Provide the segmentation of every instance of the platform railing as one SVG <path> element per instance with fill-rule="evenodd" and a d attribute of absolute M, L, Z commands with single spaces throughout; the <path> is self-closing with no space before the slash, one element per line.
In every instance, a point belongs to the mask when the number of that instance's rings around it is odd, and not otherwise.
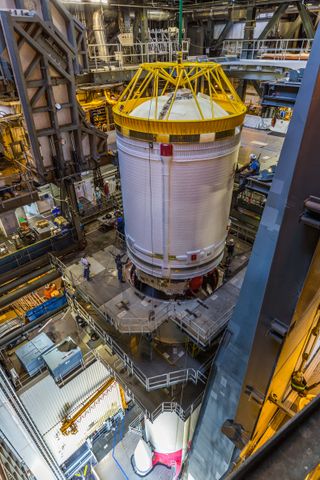
<path fill-rule="evenodd" d="M 130 358 L 107 332 L 96 323 L 93 318 L 77 300 L 68 296 L 70 305 L 74 312 L 80 316 L 100 337 L 110 348 L 112 352 L 118 356 L 122 361 L 128 372 L 132 374 L 140 381 L 147 391 L 150 391 L 162 388 L 166 388 L 180 383 L 184 383 L 190 381 L 196 385 L 198 382 L 205 383 L 206 379 L 205 372 L 205 368 L 202 364 L 198 369 L 190 368 L 182 369 L 159 375 L 148 377 L 138 368 Z"/>
<path fill-rule="evenodd" d="M 155 390 L 190 381 L 197 385 L 198 382 L 205 383 L 207 378 L 205 373 L 208 368 L 207 363 L 199 366 L 198 368 L 189 368 L 181 369 L 151 377 L 147 377 L 134 363 L 130 358 L 105 329 L 103 329 L 88 311 L 87 311 L 76 297 L 77 291 L 81 298 L 93 308 L 96 315 L 103 318 L 104 314 L 96 303 L 82 291 L 74 285 L 72 275 L 68 269 L 60 259 L 50 254 L 50 258 L 51 264 L 58 268 L 66 280 L 67 297 L 69 305 L 75 314 L 80 316 L 99 336 L 122 361 L 128 371 L 132 374 L 143 384 L 147 391 Z M 108 316 L 107 320 L 112 323 Z"/>
<path fill-rule="evenodd" d="M 92 43 L 88 45 L 88 51 L 90 70 L 120 70 L 131 67 L 137 66 L 142 63 L 147 63 L 161 61 L 171 62 L 175 60 L 180 49 L 178 40 L 174 41 L 164 41 L 157 40 L 144 43 L 133 43 L 130 45 L 122 45 L 119 43 L 109 43 L 104 44 Z M 189 40 L 182 41 L 182 53 L 187 57 L 189 50 Z"/>
<path fill-rule="evenodd" d="M 223 314 L 219 319 L 219 324 L 215 322 L 207 329 L 202 328 L 190 315 L 182 318 L 174 312 L 170 312 L 169 318 L 180 327 L 187 331 L 188 333 L 196 343 L 205 346 L 209 344 L 213 338 L 217 336 L 227 325 L 233 313 L 234 307 L 232 307 Z"/>
<path fill-rule="evenodd" d="M 78 286 L 77 289 L 83 299 L 92 305 L 98 315 L 102 316 L 116 328 L 119 332 L 124 333 L 132 334 L 139 333 L 148 333 L 152 332 L 162 324 L 167 318 L 167 312 L 159 311 L 155 316 L 154 320 L 149 319 L 146 323 L 146 319 L 137 317 L 128 318 L 126 319 L 131 321 L 126 324 L 122 324 L 120 320 L 112 314 L 111 310 L 105 305 L 103 311 L 98 304 L 94 300 L 91 296 L 87 295 L 85 291 Z"/>
<path fill-rule="evenodd" d="M 139 436 L 143 436 L 143 424 L 145 416 L 144 412 L 141 412 L 129 425 L 129 430 L 134 433 L 138 434 Z"/>
<path fill-rule="evenodd" d="M 235 56 L 241 59 L 257 59 L 290 60 L 306 60 L 306 54 L 310 53 L 314 39 L 270 39 L 266 40 L 225 40 L 222 45 L 221 56 Z"/>

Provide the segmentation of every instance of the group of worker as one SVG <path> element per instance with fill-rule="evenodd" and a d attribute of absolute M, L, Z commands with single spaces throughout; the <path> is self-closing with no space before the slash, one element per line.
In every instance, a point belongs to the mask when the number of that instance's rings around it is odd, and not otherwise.
<path fill-rule="evenodd" d="M 123 267 L 126 263 L 128 261 L 123 261 L 122 258 L 127 254 L 117 254 L 115 257 L 115 263 L 117 271 L 117 276 L 120 283 L 124 283 L 125 282 L 123 278 Z M 90 271 L 91 265 L 86 254 L 84 254 L 81 259 L 80 262 L 83 268 L 83 277 L 86 281 L 90 281 L 91 279 Z"/>

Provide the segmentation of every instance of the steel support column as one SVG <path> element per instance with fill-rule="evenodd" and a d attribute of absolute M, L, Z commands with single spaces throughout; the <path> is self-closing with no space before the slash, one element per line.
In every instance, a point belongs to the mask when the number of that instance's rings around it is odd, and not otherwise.
<path fill-rule="evenodd" d="M 258 38 L 258 40 L 262 40 L 265 39 L 270 30 L 274 29 L 273 28 L 277 23 L 280 19 L 282 15 L 286 10 L 289 5 L 288 3 L 284 3 L 284 4 L 279 5 L 267 24 L 261 33 Z"/>
<path fill-rule="evenodd" d="M 262 97 L 263 93 L 263 89 L 261 88 L 260 83 L 256 80 L 252 80 L 251 83 L 254 88 L 259 96 L 260 97 Z"/>
<path fill-rule="evenodd" d="M 244 79 L 240 79 L 239 82 L 239 84 L 237 88 L 237 92 L 239 96 L 242 100 L 243 101 L 245 100 L 247 87 L 248 80 Z"/>
<path fill-rule="evenodd" d="M 243 49 L 244 53 L 241 58 L 250 58 L 251 56 L 250 54 L 251 42 L 253 39 L 253 34 L 255 25 L 256 13 L 256 7 L 252 6 L 251 8 L 251 6 L 247 8 L 247 15 L 244 32 L 244 40 L 248 41 L 243 43 Z"/>
<path fill-rule="evenodd" d="M 282 346 L 272 334 L 272 326 L 276 320 L 288 329 L 319 238 L 319 232 L 302 224 L 299 219 L 304 207 L 304 201 L 309 195 L 320 196 L 319 163 L 320 138 L 318 133 L 320 92 L 320 30 L 318 30 L 288 131 L 260 225 L 237 306 L 229 324 L 227 335 L 215 362 L 215 368 L 210 378 L 193 442 L 188 471 L 194 479 L 205 478 L 220 478 L 227 470 L 235 452 L 235 445 L 220 431 L 226 421 L 234 425 L 234 438 L 238 445 L 249 439 L 259 413 Z"/>
<path fill-rule="evenodd" d="M 302 21 L 303 27 L 307 36 L 308 39 L 314 38 L 315 33 L 315 29 L 312 22 L 309 12 L 303 2 L 298 2 L 297 5 Z"/>
<path fill-rule="evenodd" d="M 226 38 L 226 37 L 230 31 L 233 25 L 233 22 L 230 18 L 225 25 L 218 38 L 214 43 L 214 47 L 216 47 L 220 45 Z"/>

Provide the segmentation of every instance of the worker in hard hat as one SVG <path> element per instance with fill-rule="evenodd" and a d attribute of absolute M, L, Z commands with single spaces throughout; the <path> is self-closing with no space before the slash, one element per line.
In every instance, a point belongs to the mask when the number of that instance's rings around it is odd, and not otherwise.
<path fill-rule="evenodd" d="M 102 194 L 100 188 L 97 186 L 95 189 L 95 195 L 96 203 L 99 209 L 103 208 L 102 207 Z"/>
<path fill-rule="evenodd" d="M 124 255 L 117 254 L 115 257 L 115 262 L 117 270 L 117 274 L 119 282 L 124 283 L 123 274 L 123 265 L 127 262 L 123 262 L 122 259 L 122 258 Z"/>
<path fill-rule="evenodd" d="M 83 267 L 83 276 L 85 280 L 90 281 L 90 264 L 88 259 L 86 255 L 83 255 L 83 256 L 80 261 L 80 262 Z"/>
<path fill-rule="evenodd" d="M 237 169 L 237 173 L 241 173 L 240 179 L 240 183 L 238 193 L 241 193 L 245 188 L 248 178 L 254 176 L 259 175 L 260 171 L 260 164 L 259 159 L 256 154 L 252 153 L 249 158 L 249 162 Z"/>
<path fill-rule="evenodd" d="M 259 175 L 260 171 L 260 163 L 258 158 L 256 154 L 252 153 L 249 158 L 249 162 L 242 166 L 243 167 L 238 168 L 238 173 L 240 173 L 244 172 L 244 175 L 248 175 L 250 176 L 255 175 Z"/>

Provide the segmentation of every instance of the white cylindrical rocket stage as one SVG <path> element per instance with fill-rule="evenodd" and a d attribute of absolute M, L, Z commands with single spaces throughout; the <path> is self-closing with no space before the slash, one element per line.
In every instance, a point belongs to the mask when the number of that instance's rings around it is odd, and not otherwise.
<path fill-rule="evenodd" d="M 220 262 L 223 255 L 228 223 L 234 176 L 240 140 L 240 133 L 231 137 L 206 143 L 164 145 L 159 143 L 153 143 L 152 149 L 148 143 L 125 137 L 118 134 L 117 139 L 125 221 L 125 228 L 128 253 L 135 265 L 149 275 L 180 280 L 193 278 L 211 272 Z"/>
<path fill-rule="evenodd" d="M 143 65 L 114 109 L 125 221 L 125 233 L 129 256 L 136 267 L 148 276 L 175 281 L 183 281 L 202 276 L 212 271 L 220 262 L 223 256 L 229 218 L 234 176 L 240 142 L 240 134 L 245 108 L 219 65 L 191 63 L 181 64 L 159 64 Z M 152 94 L 148 94 L 147 85 Z M 146 77 L 139 77 L 144 72 Z"/>

